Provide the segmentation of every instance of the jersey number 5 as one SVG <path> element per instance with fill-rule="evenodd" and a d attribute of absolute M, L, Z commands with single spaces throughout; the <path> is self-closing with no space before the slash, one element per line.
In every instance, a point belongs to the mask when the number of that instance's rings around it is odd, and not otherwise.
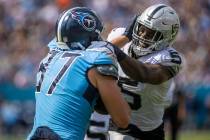
<path fill-rule="evenodd" d="M 138 86 L 138 82 L 130 80 L 131 79 L 125 78 L 120 78 L 118 84 L 121 88 L 121 92 L 126 96 L 133 99 L 131 100 L 133 101 L 128 101 L 127 99 L 127 101 L 132 110 L 138 110 L 141 106 L 141 97 L 140 95 L 130 91 L 124 88 L 123 89 L 123 84 L 130 86 L 136 87 Z"/>
<path fill-rule="evenodd" d="M 176 64 L 181 64 L 182 60 L 181 62 L 181 58 L 177 52 L 172 50 L 169 50 L 170 55 L 172 59 L 171 58 L 171 62 L 175 63 Z"/>

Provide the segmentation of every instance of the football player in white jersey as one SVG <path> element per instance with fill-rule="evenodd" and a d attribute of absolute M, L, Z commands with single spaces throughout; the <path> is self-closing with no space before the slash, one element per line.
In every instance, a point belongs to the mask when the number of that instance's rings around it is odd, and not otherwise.
<path fill-rule="evenodd" d="M 141 140 L 164 140 L 164 129 L 163 120 L 164 109 L 168 106 L 172 96 L 167 94 L 173 80 L 173 77 L 180 71 L 182 60 L 180 54 L 171 46 L 177 35 L 180 25 L 179 18 L 175 10 L 169 6 L 164 4 L 157 4 L 149 7 L 140 15 L 136 17 L 131 25 L 125 29 L 126 28 L 116 28 L 108 35 L 108 40 L 117 46 L 122 46 L 122 50 L 127 54 L 126 56 L 122 55 L 123 58 L 118 59 L 120 65 L 122 69 L 118 71 L 120 76 L 119 82 L 125 97 L 130 106 L 133 110 L 131 123 L 127 129 L 123 129 L 117 128 L 113 125 L 111 125 L 108 138 L 112 140 L 133 140 L 137 138 Z M 95 125 L 104 121 L 104 124 L 108 123 L 108 116 L 102 119 L 98 113 L 94 113 L 91 118 Z M 96 127 L 91 130 L 92 125 L 90 127 L 89 134 L 94 133 L 99 134 L 100 130 Z M 104 130 L 108 130 L 107 125 L 105 125 Z M 106 131 L 101 131 L 103 134 L 106 134 Z M 106 138 L 105 137 L 100 139 L 102 140 Z"/>

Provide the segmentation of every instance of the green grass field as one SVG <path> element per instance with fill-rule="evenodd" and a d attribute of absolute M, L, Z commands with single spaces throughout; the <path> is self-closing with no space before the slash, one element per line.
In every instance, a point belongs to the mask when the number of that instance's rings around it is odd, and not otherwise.
<path fill-rule="evenodd" d="M 178 140 L 210 140 L 210 131 L 190 131 L 188 132 L 181 132 Z M 0 135 L 0 140 L 23 140 L 27 137 L 23 136 L 4 136 Z M 166 134 L 166 140 L 169 140 L 168 136 Z"/>
<path fill-rule="evenodd" d="M 179 139 L 177 140 L 210 140 L 210 130 L 208 131 L 192 131 L 180 132 Z M 170 140 L 167 135 L 166 140 Z"/>

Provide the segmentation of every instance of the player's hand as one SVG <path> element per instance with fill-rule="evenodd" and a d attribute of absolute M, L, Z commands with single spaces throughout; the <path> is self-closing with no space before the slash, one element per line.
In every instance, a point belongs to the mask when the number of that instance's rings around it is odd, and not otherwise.
<path fill-rule="evenodd" d="M 130 42 L 132 39 L 133 29 L 136 22 L 136 20 L 138 16 L 139 15 L 135 15 L 130 23 L 131 24 L 128 24 L 124 33 L 122 34 L 125 35 L 129 40 Z"/>
<path fill-rule="evenodd" d="M 118 132 L 124 135 L 128 135 L 133 137 L 136 138 L 141 138 L 142 136 L 142 132 L 137 126 L 133 124 L 129 124 L 127 128 L 120 128 L 116 126 L 112 120 L 110 120 L 109 129 L 109 130 Z"/>
<path fill-rule="evenodd" d="M 141 138 L 142 131 L 135 125 L 133 124 L 129 124 L 127 128 L 123 129 L 122 128 L 118 128 L 117 132 L 118 131 L 119 133 L 123 133 L 122 134 L 131 136 L 135 138 Z"/>

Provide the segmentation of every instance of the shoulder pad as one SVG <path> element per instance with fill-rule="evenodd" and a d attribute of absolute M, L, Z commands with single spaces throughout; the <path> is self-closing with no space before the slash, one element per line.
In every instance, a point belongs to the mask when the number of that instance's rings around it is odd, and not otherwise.
<path fill-rule="evenodd" d="M 118 79 L 118 67 L 114 65 L 98 65 L 96 68 L 96 69 L 100 74 L 108 76 L 112 76 L 117 79 Z"/>
<path fill-rule="evenodd" d="M 140 57 L 139 60 L 144 63 L 155 64 L 159 64 L 163 66 L 166 66 L 170 71 L 173 75 L 177 74 L 181 68 L 182 66 L 182 58 L 180 54 L 181 53 L 179 53 L 174 49 L 170 47 L 166 48 L 166 49 L 154 52 L 145 56 Z"/>
<path fill-rule="evenodd" d="M 120 36 L 125 32 L 125 28 L 116 28 L 112 30 L 109 34 L 107 38 L 107 41 L 111 41 L 116 38 Z"/>
<path fill-rule="evenodd" d="M 115 57 L 116 59 L 116 57 L 113 46 L 111 43 L 104 41 L 93 41 L 91 44 L 86 50 L 89 51 L 103 52 L 110 56 Z"/>
<path fill-rule="evenodd" d="M 161 61 L 160 64 L 164 66 L 168 66 L 169 70 L 172 73 L 170 74 L 176 75 L 182 67 L 182 56 L 175 50 L 176 49 L 170 48 L 165 50 L 161 53 L 163 53 L 161 57 Z"/>
<path fill-rule="evenodd" d="M 93 41 L 90 46 L 85 50 L 90 51 L 94 51 L 103 52 L 110 53 L 114 53 L 114 50 L 113 45 L 108 42 L 104 41 Z"/>

